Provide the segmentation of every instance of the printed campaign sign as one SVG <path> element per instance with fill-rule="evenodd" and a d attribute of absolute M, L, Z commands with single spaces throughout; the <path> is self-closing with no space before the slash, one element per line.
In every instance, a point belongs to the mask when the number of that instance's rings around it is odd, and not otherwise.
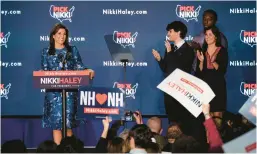
<path fill-rule="evenodd" d="M 256 128 L 242 135 L 231 141 L 227 143 L 222 146 L 225 153 L 256 153 Z"/>
<path fill-rule="evenodd" d="M 256 111 L 257 99 L 257 95 L 256 90 L 255 92 L 244 104 L 240 109 L 239 112 L 241 114 L 251 122 L 256 125 Z"/>
<path fill-rule="evenodd" d="M 156 87 L 173 97 L 185 107 L 190 113 L 196 117 L 200 116 L 199 115 L 202 111 L 202 104 L 205 103 L 205 104 L 210 102 L 215 96 L 215 95 L 211 88 L 205 82 L 200 79 L 193 76 L 179 69 L 177 69 L 174 71 Z"/>
<path fill-rule="evenodd" d="M 76 89 L 80 86 L 84 86 L 89 85 L 89 76 L 88 78 L 89 73 L 88 70 L 83 70 L 81 71 L 33 71 L 33 79 L 34 85 L 36 88 L 47 89 L 64 89 L 62 88 L 69 89 Z"/>
<path fill-rule="evenodd" d="M 118 119 L 120 120 L 125 114 L 124 107 L 125 109 L 124 99 L 124 95 L 119 89 L 115 88 L 94 87 L 81 87 L 79 90 L 79 99 L 78 108 L 77 119 L 100 119 L 104 118 L 107 116 L 111 117 L 113 119 Z"/>

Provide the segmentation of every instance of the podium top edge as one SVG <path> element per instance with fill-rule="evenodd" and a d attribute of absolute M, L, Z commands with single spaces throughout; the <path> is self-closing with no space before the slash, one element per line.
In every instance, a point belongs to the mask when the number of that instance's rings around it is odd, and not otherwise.
<path fill-rule="evenodd" d="M 77 71 L 33 71 L 33 76 L 76 76 L 89 75 L 89 71 L 85 70 L 77 70 L 79 71 L 75 70 Z"/>

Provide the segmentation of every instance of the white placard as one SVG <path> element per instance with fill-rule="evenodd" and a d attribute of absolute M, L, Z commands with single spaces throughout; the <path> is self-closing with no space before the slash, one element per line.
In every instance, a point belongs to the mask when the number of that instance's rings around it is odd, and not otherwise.
<path fill-rule="evenodd" d="M 239 112 L 241 114 L 250 121 L 254 124 L 256 125 L 256 113 L 257 115 L 256 110 L 257 110 L 256 107 L 257 109 L 256 103 L 257 105 L 257 94 L 255 90 L 254 95 L 253 93 L 251 97 L 250 95 L 250 97 L 244 104 L 240 109 Z"/>
<path fill-rule="evenodd" d="M 228 142 L 222 146 L 225 153 L 256 153 L 256 128 L 244 134 L 229 142 Z"/>
<path fill-rule="evenodd" d="M 214 92 L 212 90 L 207 83 L 198 78 L 179 69 L 176 69 L 156 87 L 173 97 L 185 107 L 190 113 L 196 117 L 198 117 L 202 111 L 202 104 L 204 103 L 206 104 L 210 102 L 215 96 Z"/>

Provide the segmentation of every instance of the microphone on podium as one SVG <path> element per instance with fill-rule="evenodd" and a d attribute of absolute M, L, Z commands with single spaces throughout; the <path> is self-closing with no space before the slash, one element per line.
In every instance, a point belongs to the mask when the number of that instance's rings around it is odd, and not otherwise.
<path fill-rule="evenodd" d="M 62 65 L 62 70 L 65 70 L 65 65 L 67 64 L 67 60 L 68 62 L 71 58 L 71 53 L 69 52 L 67 52 L 65 56 L 65 58 L 63 54 L 59 54 L 58 57 L 58 58 L 60 61 Z"/>

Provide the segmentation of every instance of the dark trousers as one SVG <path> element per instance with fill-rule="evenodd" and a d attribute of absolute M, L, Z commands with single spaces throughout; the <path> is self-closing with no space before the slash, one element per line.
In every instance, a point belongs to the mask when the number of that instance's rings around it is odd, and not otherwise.
<path fill-rule="evenodd" d="M 207 140 L 206 133 L 203 123 L 205 119 L 204 118 L 203 114 L 202 114 L 198 116 L 200 117 L 196 118 L 182 105 L 175 99 L 169 95 L 165 93 L 164 94 L 164 100 L 166 113 L 170 124 L 174 123 L 174 122 L 179 124 L 184 134 L 190 136 L 194 137 L 198 142 L 202 143 L 206 143 Z"/>

